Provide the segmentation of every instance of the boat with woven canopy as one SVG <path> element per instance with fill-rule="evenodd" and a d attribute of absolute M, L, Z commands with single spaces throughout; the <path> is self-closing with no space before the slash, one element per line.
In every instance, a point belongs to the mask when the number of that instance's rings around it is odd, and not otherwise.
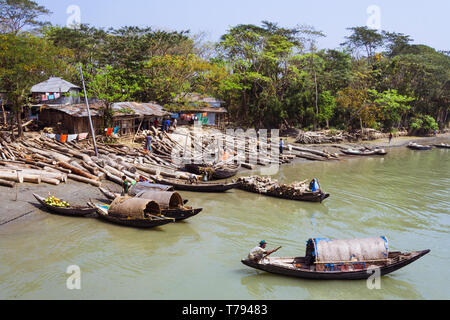
<path fill-rule="evenodd" d="M 188 200 L 183 200 L 180 194 L 176 192 L 170 191 L 166 191 L 149 190 L 145 191 L 142 191 L 135 195 L 138 198 L 142 198 L 155 201 L 160 205 L 162 215 L 169 218 L 173 218 L 177 221 L 181 221 L 192 217 L 200 213 L 204 208 L 193 208 L 189 206 L 185 206 Z M 112 201 L 121 196 L 119 193 L 115 193 L 111 191 L 104 188 L 99 188 L 100 190 L 106 198 Z"/>
<path fill-rule="evenodd" d="M 415 261 L 430 252 L 430 250 L 404 252 L 390 252 L 387 238 L 383 236 L 379 237 L 359 239 L 333 240 L 322 238 L 315 238 L 307 240 L 306 252 L 304 257 L 294 257 L 290 258 L 274 257 L 266 257 L 259 261 L 244 259 L 240 262 L 250 267 L 272 273 L 302 278 L 328 280 L 349 280 L 366 279 L 375 273 L 372 269 L 378 269 L 380 276 L 393 272 Z"/>
<path fill-rule="evenodd" d="M 161 210 L 159 205 L 154 201 L 143 199 L 127 197 L 118 197 L 109 205 L 96 204 L 91 201 L 88 203 L 91 207 L 96 209 L 99 218 L 103 220 L 117 224 L 133 227 L 142 228 L 151 228 L 167 224 L 175 221 L 175 219 L 169 218 L 161 215 Z"/>

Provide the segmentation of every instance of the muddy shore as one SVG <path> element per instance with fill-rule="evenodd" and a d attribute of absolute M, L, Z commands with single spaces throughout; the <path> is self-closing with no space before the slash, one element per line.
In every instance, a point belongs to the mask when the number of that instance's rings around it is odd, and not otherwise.
<path fill-rule="evenodd" d="M 43 218 L 48 212 L 41 208 L 34 198 L 32 194 L 36 193 L 42 196 L 47 196 L 49 192 L 58 198 L 62 198 L 71 204 L 78 205 L 84 205 L 88 199 L 92 199 L 96 201 L 105 201 L 105 198 L 99 190 L 95 187 L 74 181 L 70 180 L 65 184 L 57 186 L 45 184 L 17 184 L 15 188 L 0 187 L 0 228 L 6 228 L 11 224 L 30 223 Z M 390 142 L 386 139 L 355 143 L 312 145 L 300 145 L 311 149 L 324 150 L 331 153 L 337 153 L 343 148 L 350 147 L 355 148 L 366 147 L 376 147 L 388 149 L 392 147 L 404 147 L 410 142 L 415 142 L 422 144 L 449 143 L 450 137 L 450 133 L 429 137 L 401 137 L 395 138 Z M 120 187 L 112 182 L 104 180 L 102 184 L 114 191 L 120 192 Z M 308 160 L 297 159 L 294 161 L 303 162 Z M 288 144 L 293 142 L 288 139 Z M 251 172 L 244 169 L 243 172 Z"/>

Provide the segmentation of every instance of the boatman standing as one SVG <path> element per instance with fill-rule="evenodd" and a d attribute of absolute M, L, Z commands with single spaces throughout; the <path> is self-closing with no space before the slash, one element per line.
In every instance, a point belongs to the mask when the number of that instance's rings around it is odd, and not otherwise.
<path fill-rule="evenodd" d="M 251 250 L 248 256 L 248 259 L 257 263 L 263 259 L 265 255 L 268 255 L 276 251 L 277 249 L 271 250 L 273 251 L 268 251 L 265 249 L 267 244 L 265 240 L 262 240 L 259 245 Z"/>

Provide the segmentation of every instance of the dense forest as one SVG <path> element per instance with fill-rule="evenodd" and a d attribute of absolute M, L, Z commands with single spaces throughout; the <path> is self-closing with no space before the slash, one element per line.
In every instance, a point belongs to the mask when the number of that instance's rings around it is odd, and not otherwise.
<path fill-rule="evenodd" d="M 410 36 L 399 33 L 373 30 L 366 27 L 350 27 L 345 42 L 335 49 L 317 49 L 317 42 L 326 35 L 313 27 L 302 25 L 287 27 L 266 20 L 259 25 L 243 24 L 232 27 L 215 43 L 207 43 L 187 30 L 169 32 L 152 28 L 128 27 L 105 29 L 84 25 L 72 28 L 51 25 L 40 20 L 51 12 L 30 0 L 0 0 L 0 91 L 5 93 L 16 112 L 29 103 L 31 86 L 54 75 L 80 85 L 78 65 L 82 64 L 88 92 L 102 101 L 107 112 L 110 103 L 121 101 L 155 101 L 173 111 L 180 107 L 180 102 L 175 103 L 174 98 L 181 93 L 196 92 L 213 96 L 224 101 L 231 121 L 237 126 L 261 128 L 274 128 L 289 126 L 310 130 L 325 128 L 353 130 L 363 127 L 389 131 L 405 128 L 416 134 L 426 133 L 447 126 L 450 99 L 450 52 L 440 52 L 426 45 L 414 44 Z"/>

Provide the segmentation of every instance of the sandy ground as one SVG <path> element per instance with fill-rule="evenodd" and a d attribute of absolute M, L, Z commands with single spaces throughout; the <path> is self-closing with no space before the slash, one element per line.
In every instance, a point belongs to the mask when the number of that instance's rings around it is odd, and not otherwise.
<path fill-rule="evenodd" d="M 97 188 L 86 184 L 68 180 L 67 184 L 61 184 L 57 186 L 46 184 L 39 185 L 26 183 L 24 184 L 17 184 L 15 188 L 9 188 L 0 186 L 0 228 L 6 228 L 9 224 L 29 222 L 39 218 L 44 214 L 49 214 L 37 202 L 32 194 L 35 193 L 45 197 L 49 193 L 72 204 L 83 205 L 90 199 L 98 201 L 105 201 L 105 198 Z M 351 147 L 359 147 L 363 146 L 387 148 L 392 147 L 403 147 L 412 141 L 422 144 L 450 143 L 450 133 L 438 135 L 437 137 L 404 137 L 394 138 L 391 143 L 386 139 L 363 142 L 363 143 L 340 144 L 320 145 L 300 145 L 310 148 L 321 150 L 326 150 L 333 153 L 341 151 L 339 147 L 353 146 Z M 101 183 L 115 192 L 120 192 L 120 186 L 111 182 L 105 180 Z M 303 162 L 300 158 L 294 162 Z"/>

